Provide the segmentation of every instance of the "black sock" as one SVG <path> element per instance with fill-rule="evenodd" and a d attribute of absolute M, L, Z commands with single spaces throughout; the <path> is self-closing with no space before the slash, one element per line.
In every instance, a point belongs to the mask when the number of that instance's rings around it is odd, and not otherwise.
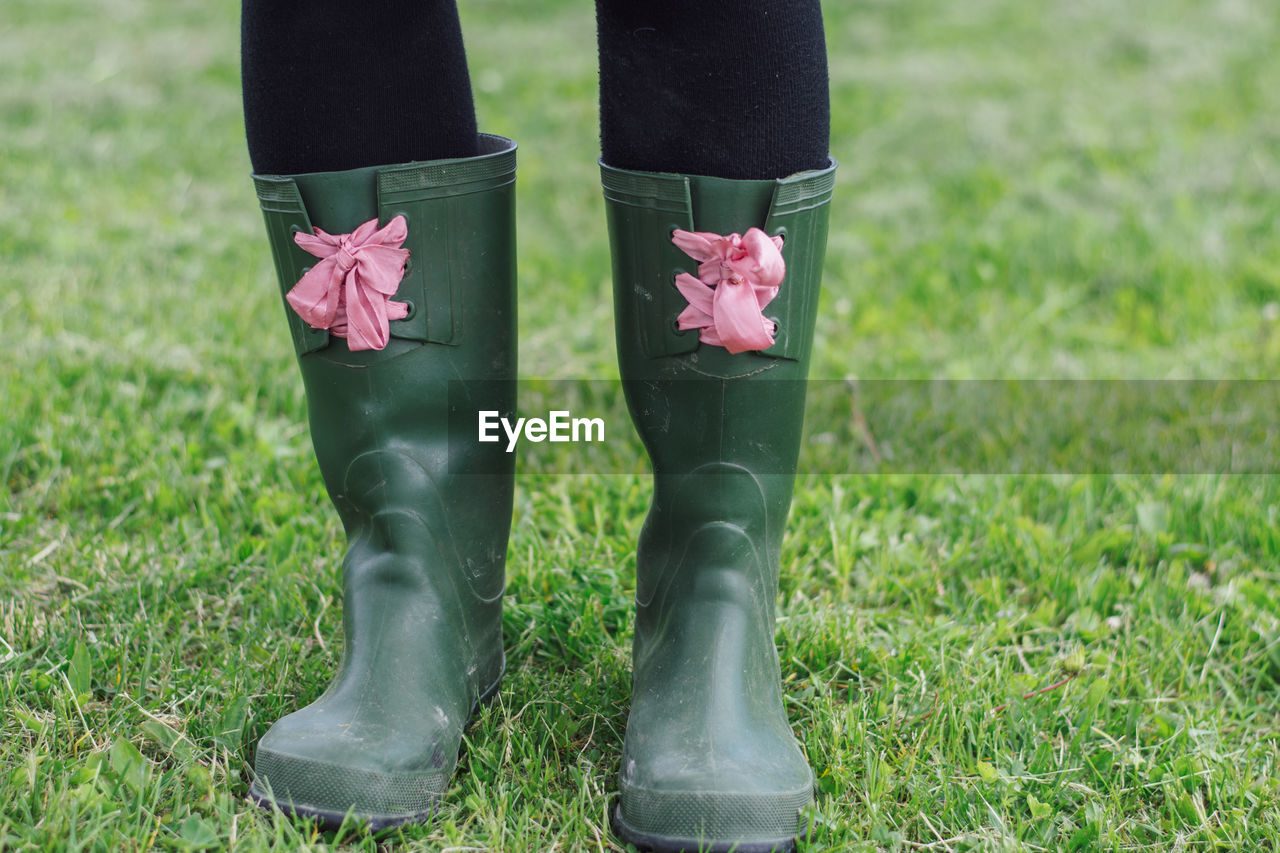
<path fill-rule="evenodd" d="M 475 113 L 455 0 L 379 0 L 370 3 L 347 0 L 242 0 L 242 72 L 246 133 L 252 167 L 260 174 L 293 174 L 475 155 L 477 151 Z"/>
<path fill-rule="evenodd" d="M 742 179 L 776 178 L 827 165 L 830 115 L 826 53 L 819 0 L 596 0 L 599 33 L 602 158 L 607 165 L 625 169 L 696 174 Z"/>

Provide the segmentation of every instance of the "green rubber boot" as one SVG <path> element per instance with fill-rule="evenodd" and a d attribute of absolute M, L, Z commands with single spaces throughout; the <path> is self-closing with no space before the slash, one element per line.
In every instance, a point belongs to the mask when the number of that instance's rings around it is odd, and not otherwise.
<path fill-rule="evenodd" d="M 813 777 L 785 715 L 774 630 L 781 539 L 792 495 L 834 171 L 831 167 L 775 181 L 743 181 L 602 169 L 612 251 L 619 363 L 629 410 L 654 468 L 654 493 L 638 546 L 633 692 L 619 779 L 620 800 L 613 817 L 615 833 L 639 847 L 659 851 L 766 851 L 794 849 L 800 829 L 800 812 L 812 801 Z M 784 238 L 785 279 L 762 315 L 777 324 L 772 347 L 732 354 L 726 348 L 701 342 L 698 329 L 679 330 L 676 317 L 690 304 L 673 283 L 678 273 L 695 271 L 697 263 L 672 243 L 673 230 L 744 234 L 751 226 Z"/>
<path fill-rule="evenodd" d="M 499 137 L 482 136 L 480 157 L 284 177 L 254 176 L 281 286 L 288 292 L 318 260 L 294 244 L 295 232 L 348 233 L 374 217 L 381 227 L 403 215 L 409 259 L 393 299 L 407 307 L 407 317 L 391 320 L 385 349 L 360 349 L 353 341 L 311 326 L 285 304 L 306 390 L 312 439 L 326 487 L 345 527 L 349 545 L 343 565 L 345 648 L 337 677 L 317 701 L 275 723 L 258 743 L 250 796 L 261 805 L 317 819 L 331 828 L 351 815 L 374 829 L 428 819 L 442 798 L 458 758 L 464 728 L 482 700 L 497 691 L 504 669 L 501 606 L 513 494 L 513 458 L 498 445 L 476 444 L 475 435 L 450 441 L 450 411 L 473 407 L 513 413 L 516 354 L 514 203 L 515 144 Z"/>

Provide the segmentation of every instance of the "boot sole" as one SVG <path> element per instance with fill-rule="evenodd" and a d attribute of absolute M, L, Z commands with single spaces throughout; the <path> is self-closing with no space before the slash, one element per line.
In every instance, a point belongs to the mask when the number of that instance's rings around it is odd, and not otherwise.
<path fill-rule="evenodd" d="M 676 838 L 642 832 L 627 825 L 622 817 L 621 805 L 617 805 L 611 813 L 611 828 L 617 837 L 641 850 L 656 853 L 793 853 L 797 848 L 797 835 L 774 841 L 730 842 L 708 842 L 704 840 Z"/>
<path fill-rule="evenodd" d="M 259 789 L 257 778 L 253 780 L 248 791 L 248 799 L 261 808 L 299 818 L 314 820 L 322 830 L 334 831 L 352 819 L 374 833 L 401 825 L 428 823 L 436 812 L 452 774 L 452 768 L 448 775 L 443 776 L 439 793 L 428 790 L 426 794 L 431 803 L 430 807 L 423 811 L 382 815 L 362 814 L 353 809 L 343 812 L 337 812 L 281 799 Z M 505 674 L 505 661 L 502 671 L 495 682 L 484 691 L 477 700 L 464 727 L 469 726 L 474 720 L 480 708 L 496 696 Z M 383 774 L 369 771 L 369 776 L 389 785 L 403 784 L 407 777 L 419 785 L 426 774 Z"/>

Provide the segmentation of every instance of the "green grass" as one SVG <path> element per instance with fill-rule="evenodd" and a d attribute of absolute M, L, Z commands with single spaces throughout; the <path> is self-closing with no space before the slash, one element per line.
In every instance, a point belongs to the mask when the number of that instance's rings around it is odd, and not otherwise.
<path fill-rule="evenodd" d="M 311 458 L 300 388 L 251 185 L 239 109 L 236 3 L 7 0 L 0 46 L 0 334 L 8 346 L 0 383 L 0 850 L 378 847 L 378 841 L 271 820 L 244 801 L 253 745 L 273 719 L 319 693 L 340 656 L 339 530 Z M 783 554 L 779 638 L 790 716 L 820 781 L 810 850 L 1259 850 L 1280 847 L 1280 480 L 1257 476 L 954 476 L 882 474 L 801 478 Z M 1280 22 L 1269 0 L 1082 2 L 827 2 L 833 85 L 833 152 L 840 161 L 815 377 L 1274 378 L 1280 362 Z M 510 676 L 473 728 L 440 821 L 380 841 L 393 849 L 596 850 L 615 848 L 606 826 L 628 701 L 634 544 L 649 492 L 643 476 L 574 477 L 524 473 L 519 480 L 506 616 Z M 531 377 L 614 377 L 604 213 L 597 184 L 594 33 L 588 3 L 462 3 L 482 127 L 520 140 L 521 374 Z"/>

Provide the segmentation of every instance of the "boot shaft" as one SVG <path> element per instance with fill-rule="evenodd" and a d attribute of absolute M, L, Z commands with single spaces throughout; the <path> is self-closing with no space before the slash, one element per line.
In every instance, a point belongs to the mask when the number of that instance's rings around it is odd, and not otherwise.
<path fill-rule="evenodd" d="M 674 548 L 702 519 L 732 520 L 757 533 L 770 565 L 775 565 L 790 500 L 803 423 L 806 378 L 814 332 L 835 162 L 828 169 L 771 181 L 739 181 L 697 176 L 630 172 L 601 165 L 613 259 L 617 346 L 621 373 L 630 413 L 653 463 L 655 486 L 653 509 L 642 537 L 648 554 Z M 697 331 L 677 329 L 677 317 L 689 303 L 674 284 L 678 274 L 695 271 L 698 264 L 671 241 L 673 230 L 743 233 L 760 226 L 769 237 L 782 236 L 786 275 L 775 299 L 764 308 L 764 316 L 776 323 L 775 344 L 764 351 L 732 354 L 723 348 L 700 343 Z M 693 507 L 680 495 L 701 494 Z"/>
<path fill-rule="evenodd" d="M 474 424 L 457 413 L 490 409 L 509 415 L 515 409 L 516 329 L 514 182 L 515 144 L 499 137 L 481 136 L 481 157 L 292 176 L 254 176 L 282 292 L 287 293 L 317 260 L 294 243 L 294 234 L 320 228 L 331 233 L 347 233 L 374 217 L 381 226 L 400 215 L 406 220 L 409 261 L 392 301 L 408 304 L 408 316 L 389 322 L 390 340 L 384 350 L 351 351 L 346 341 L 324 329 L 312 329 L 286 301 L 285 308 L 306 389 L 312 439 L 328 491 L 351 535 L 369 512 L 350 482 L 354 459 L 394 446 L 450 494 L 481 476 L 494 483 L 513 475 L 513 457 L 475 441 Z M 477 508 L 475 522 L 483 528 L 510 503 L 511 485 L 474 490 L 499 504 Z"/>
<path fill-rule="evenodd" d="M 620 370 L 630 413 L 653 464 L 655 493 L 640 539 L 637 560 L 637 666 L 653 636 L 671 622 L 670 611 L 710 597 L 736 600 L 742 615 L 771 637 L 781 540 L 791 500 L 803 422 L 806 374 L 812 345 L 835 164 L 826 169 L 774 181 L 738 181 L 696 176 L 630 172 L 601 165 L 613 260 L 617 342 Z M 699 341 L 698 331 L 678 329 L 677 318 L 689 303 L 675 284 L 677 275 L 697 270 L 697 263 L 671 241 L 675 229 L 726 234 L 762 226 L 767 237 L 781 236 L 786 272 L 775 299 L 764 307 L 764 316 L 776 323 L 775 343 L 766 350 L 736 353 Z"/>
<path fill-rule="evenodd" d="M 350 546 L 343 567 L 345 587 L 392 581 L 410 589 L 433 585 L 439 595 L 456 601 L 468 620 L 496 624 L 505 580 L 505 558 L 514 491 L 514 459 L 497 445 L 476 442 L 474 411 L 490 409 L 509 416 L 515 411 L 516 328 L 514 180 L 516 144 L 500 137 L 482 136 L 480 157 L 291 176 L 254 176 L 283 296 L 289 292 L 318 260 L 295 243 L 296 233 L 348 234 L 373 218 L 379 227 L 403 216 L 408 262 L 392 301 L 408 304 L 407 317 L 388 322 L 390 337 L 384 349 L 352 350 L 345 339 L 327 330 L 312 328 L 286 300 L 285 309 L 305 386 L 312 442 L 326 488 L 343 523 Z M 500 635 L 486 629 L 486 634 L 487 657 L 501 657 Z M 348 638 L 362 633 L 348 624 Z M 466 602 L 485 602 L 480 610 Z"/>

